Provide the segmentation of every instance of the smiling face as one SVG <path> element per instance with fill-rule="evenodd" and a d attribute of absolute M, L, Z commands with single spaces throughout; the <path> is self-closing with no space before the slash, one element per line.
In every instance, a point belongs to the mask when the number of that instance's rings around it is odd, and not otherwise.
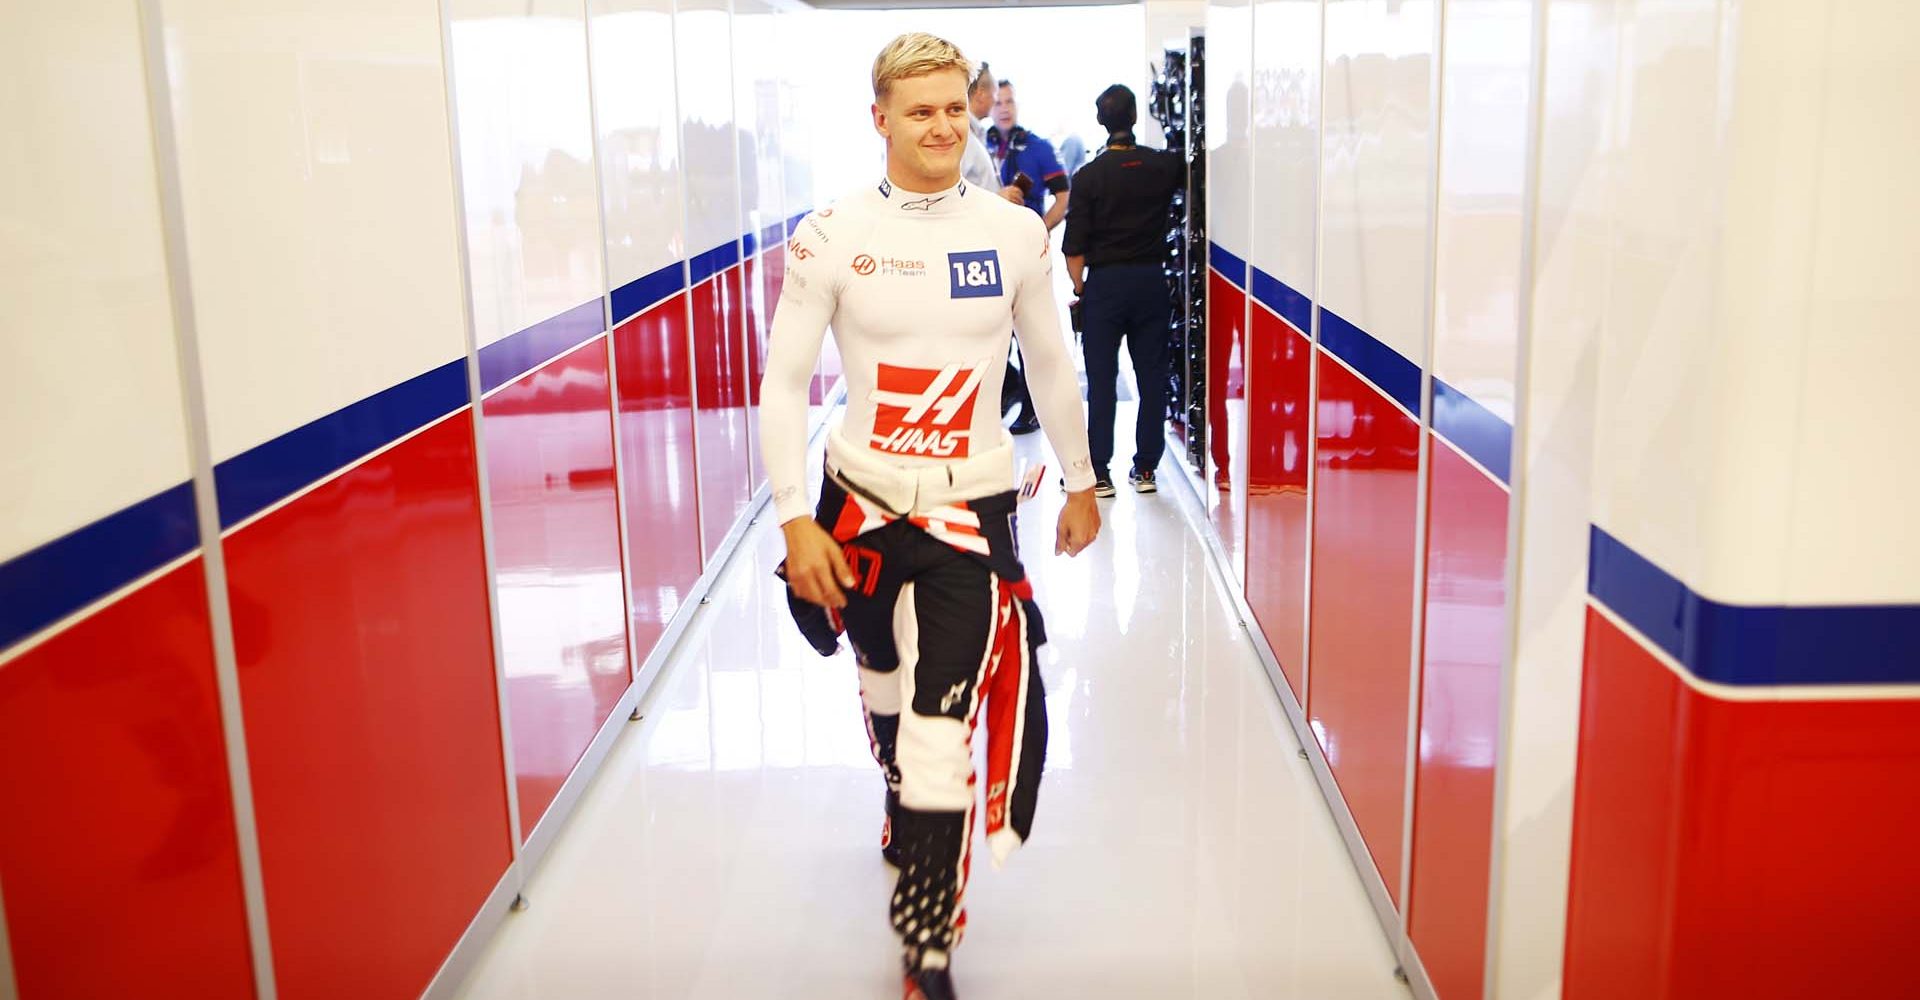
<path fill-rule="evenodd" d="M 958 70 L 946 70 L 896 80 L 873 106 L 875 130 L 886 138 L 888 146 L 888 174 L 894 183 L 910 191 L 937 192 L 958 183 L 963 146 L 970 138 L 968 124 L 967 74 Z"/>

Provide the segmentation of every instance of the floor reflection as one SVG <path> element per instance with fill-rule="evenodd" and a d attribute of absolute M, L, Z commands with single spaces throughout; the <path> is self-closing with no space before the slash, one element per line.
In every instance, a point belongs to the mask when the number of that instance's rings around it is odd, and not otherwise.
<path fill-rule="evenodd" d="M 1404 997 L 1390 953 L 1312 778 L 1233 611 L 1216 589 L 1204 551 L 1174 491 L 1102 501 L 1107 535 L 1080 560 L 1052 556 L 1054 521 L 1063 498 L 1051 484 L 1022 513 L 1018 532 L 1053 641 L 1041 654 L 1052 734 L 1034 838 L 1001 872 L 977 865 L 956 980 L 971 995 L 997 997 Z M 528 892 L 536 905 L 512 918 L 490 946 L 464 995 L 469 998 L 598 997 L 885 997 L 897 994 L 895 949 L 884 916 L 891 875 L 876 851 L 882 782 L 866 748 L 850 653 L 822 659 L 798 637 L 771 569 L 782 553 L 780 534 L 764 521 L 750 532 L 655 688 Z M 1057 467 L 1038 435 L 1020 439 L 1024 457 Z"/>

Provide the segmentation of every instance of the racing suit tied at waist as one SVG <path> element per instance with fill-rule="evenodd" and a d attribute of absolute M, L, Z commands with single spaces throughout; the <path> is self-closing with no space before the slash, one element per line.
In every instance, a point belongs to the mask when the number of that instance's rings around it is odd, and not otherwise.
<path fill-rule="evenodd" d="M 1014 484 L 1014 447 L 1011 438 L 1003 432 L 1000 445 L 970 457 L 919 467 L 894 466 L 869 450 L 848 442 L 836 425 L 828 435 L 826 454 L 826 473 L 843 487 L 902 518 L 926 513 L 938 507 L 961 504 L 1008 491 Z"/>

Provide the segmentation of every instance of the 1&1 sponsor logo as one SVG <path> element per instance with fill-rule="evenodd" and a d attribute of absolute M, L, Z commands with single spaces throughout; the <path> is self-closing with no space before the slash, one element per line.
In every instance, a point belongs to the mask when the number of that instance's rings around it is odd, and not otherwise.
<path fill-rule="evenodd" d="M 951 298 L 997 297 L 1003 294 L 1001 274 L 996 250 L 980 251 L 948 254 Z"/>

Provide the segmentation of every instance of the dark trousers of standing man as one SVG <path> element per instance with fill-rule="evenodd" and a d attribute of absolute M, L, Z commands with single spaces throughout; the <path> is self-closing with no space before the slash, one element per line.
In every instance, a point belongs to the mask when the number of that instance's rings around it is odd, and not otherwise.
<path fill-rule="evenodd" d="M 1108 474 L 1113 452 L 1119 351 L 1123 338 L 1131 355 L 1140 394 L 1133 467 L 1149 471 L 1157 467 L 1165 448 L 1164 427 L 1166 401 L 1170 306 L 1166 283 L 1159 264 L 1101 265 L 1091 269 L 1086 279 L 1081 304 L 1083 346 L 1088 377 L 1090 452 L 1096 474 Z"/>
<path fill-rule="evenodd" d="M 1032 426 L 1037 426 L 1037 418 L 1022 368 L 1014 365 L 1012 359 L 1018 355 L 1017 342 L 1010 353 L 1003 380 L 1001 403 L 1003 417 L 1018 405 L 1022 413 L 1016 424 Z"/>

